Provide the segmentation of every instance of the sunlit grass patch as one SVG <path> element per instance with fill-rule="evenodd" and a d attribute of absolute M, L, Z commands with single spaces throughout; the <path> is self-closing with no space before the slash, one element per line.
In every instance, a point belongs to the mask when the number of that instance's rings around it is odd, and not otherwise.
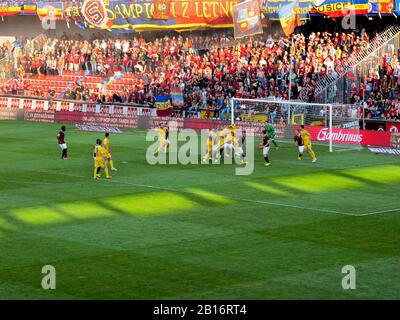
<path fill-rule="evenodd" d="M 69 218 L 56 210 L 49 207 L 41 206 L 37 207 L 32 207 L 16 209 L 12 209 L 9 214 L 24 223 L 36 225 L 56 223 L 69 221 Z"/>
<path fill-rule="evenodd" d="M 55 208 L 59 209 L 59 211 L 63 212 L 70 216 L 74 218 L 83 219 L 94 218 L 98 217 L 111 216 L 115 214 L 112 210 L 106 208 L 97 203 L 88 201 L 80 201 L 82 202 L 67 203 L 56 205 Z"/>
<path fill-rule="evenodd" d="M 273 179 L 273 182 L 285 186 L 306 192 L 315 193 L 335 190 L 352 188 L 359 187 L 365 185 L 365 183 L 352 178 L 346 177 L 341 176 L 334 173 L 323 172 L 319 172 L 314 174 L 314 173 L 302 175 L 288 176 L 281 177 Z"/>
<path fill-rule="evenodd" d="M 257 183 L 257 182 L 246 181 L 244 184 L 250 187 L 258 190 L 261 191 L 273 194 L 277 196 L 288 196 L 290 195 L 289 192 L 285 191 L 281 189 L 276 188 L 270 185 L 266 184 Z"/>
<path fill-rule="evenodd" d="M 136 195 L 121 196 L 107 199 L 104 200 L 104 203 L 116 209 L 122 213 L 133 214 L 131 215 L 149 216 L 170 213 L 175 213 L 187 210 L 195 209 L 201 207 L 201 205 L 192 201 L 184 196 L 170 192 L 152 192 L 145 194 L 141 193 Z"/>
<path fill-rule="evenodd" d="M 221 195 L 204 190 L 196 188 L 189 188 L 184 191 L 194 194 L 199 197 L 200 197 L 209 202 L 225 205 L 234 203 L 234 201 L 225 197 Z"/>
<path fill-rule="evenodd" d="M 347 175 L 357 177 L 362 179 L 381 184 L 387 183 L 400 182 L 400 166 L 392 165 L 384 165 L 380 166 L 376 166 L 372 167 L 360 168 L 349 170 L 342 170 Z"/>

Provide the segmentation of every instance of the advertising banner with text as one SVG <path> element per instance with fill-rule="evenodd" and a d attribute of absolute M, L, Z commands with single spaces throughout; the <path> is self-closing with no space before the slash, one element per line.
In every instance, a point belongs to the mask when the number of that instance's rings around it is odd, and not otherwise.
<path fill-rule="evenodd" d="M 332 139 L 333 143 L 338 144 L 355 144 L 367 146 L 367 145 L 376 146 L 382 146 L 386 147 L 390 146 L 390 137 L 391 133 L 383 131 L 356 130 L 352 129 L 332 128 Z M 317 126 L 306 126 L 305 129 L 310 132 L 311 136 L 312 142 L 324 142 L 329 143 L 330 139 L 330 132 L 329 128 Z M 296 125 L 295 129 L 299 128 Z"/>

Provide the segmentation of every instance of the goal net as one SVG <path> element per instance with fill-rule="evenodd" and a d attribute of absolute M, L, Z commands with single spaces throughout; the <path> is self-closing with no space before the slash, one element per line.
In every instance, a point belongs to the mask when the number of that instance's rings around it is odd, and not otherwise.
<path fill-rule="evenodd" d="M 311 103 L 295 101 L 260 99 L 247 99 L 233 98 L 231 101 L 231 109 L 230 115 L 232 123 L 238 122 L 261 129 L 260 123 L 266 123 L 267 121 L 276 128 L 276 139 L 284 139 L 293 144 L 293 139 L 295 131 L 300 125 L 304 125 L 306 130 L 310 132 L 313 144 L 321 144 L 329 147 L 330 152 L 337 150 L 347 150 L 360 149 L 362 145 L 362 135 L 359 130 L 362 124 L 361 112 L 361 108 L 354 105 L 339 105 L 331 104 Z"/>

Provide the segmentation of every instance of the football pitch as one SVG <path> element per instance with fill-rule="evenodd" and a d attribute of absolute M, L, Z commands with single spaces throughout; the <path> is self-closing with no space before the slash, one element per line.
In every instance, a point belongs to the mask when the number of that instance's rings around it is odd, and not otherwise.
<path fill-rule="evenodd" d="M 301 162 L 296 158 L 296 148 L 293 143 L 282 143 L 280 151 L 272 150 L 270 156 L 272 167 L 265 168 L 260 150 L 256 150 L 254 173 L 248 176 L 235 176 L 235 165 L 149 165 L 145 160 L 146 147 L 152 143 L 145 141 L 145 132 L 133 130 L 111 136 L 112 155 L 118 170 L 110 181 L 103 178 L 94 182 L 92 151 L 96 138 L 103 138 L 103 133 L 77 132 L 73 126 L 67 126 L 66 139 L 70 159 L 62 162 L 56 139 L 60 124 L 0 121 L 0 155 L 2 165 L 0 179 L 0 299 L 400 299 L 400 159 L 392 156 L 374 155 L 366 149 L 329 153 L 327 146 L 314 146 L 319 161 L 313 165 L 306 154 Z M 43 265 L 51 265 L 56 268 L 57 286 L 55 290 L 44 290 L 41 285 Z M 342 268 L 351 264 L 356 270 L 356 290 L 342 289 Z"/>

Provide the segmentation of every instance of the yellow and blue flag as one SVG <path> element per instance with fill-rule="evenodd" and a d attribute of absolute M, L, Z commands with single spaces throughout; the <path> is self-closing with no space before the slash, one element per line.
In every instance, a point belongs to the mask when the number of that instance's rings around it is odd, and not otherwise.
<path fill-rule="evenodd" d="M 162 110 L 166 110 L 171 108 L 172 107 L 170 101 L 170 100 L 168 95 L 157 95 L 156 98 L 155 104 L 157 109 Z"/>
<path fill-rule="evenodd" d="M 21 5 L 12 1 L 0 1 L 0 15 L 1 17 L 6 16 L 18 15 L 19 14 L 22 12 Z"/>
<path fill-rule="evenodd" d="M 37 2 L 36 8 L 37 14 L 38 15 L 40 19 L 47 18 L 45 19 L 59 20 L 63 19 L 64 11 L 64 6 L 62 2 L 48 2 L 40 1 L 42 2 Z"/>
<path fill-rule="evenodd" d="M 287 36 L 293 33 L 296 27 L 300 26 L 301 23 L 300 18 L 300 13 L 299 0 L 283 5 L 279 10 L 278 13 L 280 22 L 283 30 L 286 36 Z"/>

